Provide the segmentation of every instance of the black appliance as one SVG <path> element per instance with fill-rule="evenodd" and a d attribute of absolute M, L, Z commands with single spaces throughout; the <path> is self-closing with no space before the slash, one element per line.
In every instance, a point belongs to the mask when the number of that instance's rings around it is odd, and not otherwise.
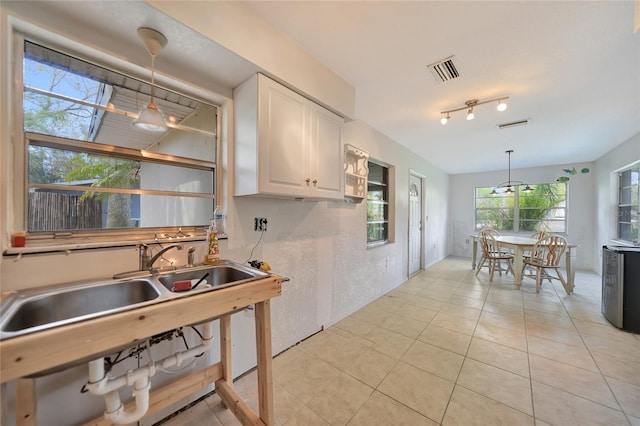
<path fill-rule="evenodd" d="M 619 246 L 603 246 L 602 287 L 602 304 L 601 311 L 608 321 L 617 327 L 631 332 L 640 333 L 640 248 Z"/>

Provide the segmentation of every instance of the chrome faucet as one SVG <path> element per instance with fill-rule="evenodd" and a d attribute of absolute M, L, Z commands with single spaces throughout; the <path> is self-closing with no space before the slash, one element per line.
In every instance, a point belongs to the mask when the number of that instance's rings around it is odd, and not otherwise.
<path fill-rule="evenodd" d="M 188 250 L 187 264 L 186 267 L 188 268 L 195 267 L 194 257 L 195 255 L 195 247 L 191 246 Z"/>
<path fill-rule="evenodd" d="M 151 257 L 151 248 L 143 242 L 140 246 L 139 268 L 141 271 L 146 270 L 151 271 L 156 260 L 157 260 L 167 251 L 173 248 L 179 250 L 183 250 L 183 245 L 179 243 L 173 243 L 163 248 L 155 255 Z"/>

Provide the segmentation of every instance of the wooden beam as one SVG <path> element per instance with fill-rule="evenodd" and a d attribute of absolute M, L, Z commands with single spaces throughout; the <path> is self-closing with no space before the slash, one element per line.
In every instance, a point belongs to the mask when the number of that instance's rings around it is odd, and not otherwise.
<path fill-rule="evenodd" d="M 259 405 L 259 414 L 261 419 L 265 424 L 270 426 L 275 425 L 275 420 L 273 394 L 272 361 L 272 351 L 270 307 L 270 301 L 266 300 L 255 305 L 256 342 L 257 356 L 257 370 Z"/>
<path fill-rule="evenodd" d="M 227 383 L 232 384 L 233 382 L 232 357 L 232 348 L 231 325 L 231 316 L 226 316 L 221 318 L 219 323 L 220 327 L 220 349 L 222 369 L 222 377 Z"/>
<path fill-rule="evenodd" d="M 222 379 L 216 382 L 216 392 L 220 397 L 224 404 L 244 426 L 267 426 L 260 418 L 251 408 L 235 391 L 232 386 Z"/>
<path fill-rule="evenodd" d="M 67 325 L 4 340 L 0 343 L 0 382 L 5 382 L 54 368 L 58 366 L 95 358 L 113 351 L 118 348 L 130 346 L 153 335 L 180 327 L 211 320 L 242 308 L 281 295 L 282 277 L 273 276 L 240 285 L 169 300 L 152 305 L 81 322 Z"/>
<path fill-rule="evenodd" d="M 35 379 L 21 379 L 16 382 L 15 401 L 16 426 L 34 426 L 37 424 L 36 415 L 36 390 Z"/>

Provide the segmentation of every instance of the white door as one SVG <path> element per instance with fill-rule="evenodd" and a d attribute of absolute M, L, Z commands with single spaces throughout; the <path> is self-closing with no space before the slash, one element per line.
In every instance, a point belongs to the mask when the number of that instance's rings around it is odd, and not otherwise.
<path fill-rule="evenodd" d="M 409 188 L 409 243 L 408 241 L 409 252 L 408 256 L 409 260 L 409 276 L 419 271 L 422 267 L 422 219 L 423 215 L 422 208 L 422 178 L 411 174 Z"/>

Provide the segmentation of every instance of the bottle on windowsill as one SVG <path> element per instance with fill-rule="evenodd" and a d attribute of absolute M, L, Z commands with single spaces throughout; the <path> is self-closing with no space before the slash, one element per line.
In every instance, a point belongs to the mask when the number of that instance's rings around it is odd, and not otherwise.
<path fill-rule="evenodd" d="M 213 217 L 214 221 L 213 224 L 216 234 L 219 238 L 225 235 L 225 216 L 223 207 L 221 205 L 217 205 L 214 211 Z"/>
<path fill-rule="evenodd" d="M 214 219 L 210 220 L 210 225 L 207 231 L 206 237 L 207 245 L 207 253 L 204 258 L 203 263 L 208 264 L 214 264 L 218 263 L 219 259 L 219 244 L 215 227 Z"/>

